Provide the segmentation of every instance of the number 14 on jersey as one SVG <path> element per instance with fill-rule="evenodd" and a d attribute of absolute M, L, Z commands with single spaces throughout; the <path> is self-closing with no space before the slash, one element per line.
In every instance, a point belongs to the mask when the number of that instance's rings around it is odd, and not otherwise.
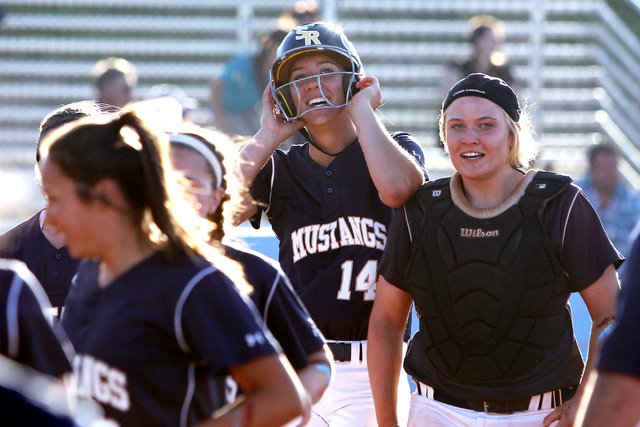
<path fill-rule="evenodd" d="M 355 292 L 364 292 L 363 299 L 366 301 L 373 301 L 375 297 L 377 273 L 377 260 L 368 260 L 356 277 L 355 284 Z M 353 273 L 353 260 L 347 260 L 341 266 L 342 272 L 342 276 L 340 288 L 337 295 L 337 299 L 342 300 L 351 300 L 351 287 L 350 289 Z"/>

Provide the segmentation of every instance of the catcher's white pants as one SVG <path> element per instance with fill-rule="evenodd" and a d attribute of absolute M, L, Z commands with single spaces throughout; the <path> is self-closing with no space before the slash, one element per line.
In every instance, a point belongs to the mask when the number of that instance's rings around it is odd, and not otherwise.
<path fill-rule="evenodd" d="M 411 396 L 408 427 L 422 427 L 426 426 L 435 427 L 539 427 L 546 416 L 551 413 L 554 409 L 522 412 L 518 412 L 511 414 L 488 414 L 445 404 L 416 393 Z M 550 425 L 555 427 L 557 421 Z"/>

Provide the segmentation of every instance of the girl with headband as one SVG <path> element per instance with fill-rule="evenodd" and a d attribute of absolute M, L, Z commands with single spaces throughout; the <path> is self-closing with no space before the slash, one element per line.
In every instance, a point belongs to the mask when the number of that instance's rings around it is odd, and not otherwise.
<path fill-rule="evenodd" d="M 237 154 L 230 140 L 223 134 L 192 125 L 185 127 L 178 132 L 169 134 L 173 166 L 186 178 L 187 192 L 192 195 L 195 207 L 201 216 L 212 222 L 214 227 L 210 235 L 210 243 L 221 247 L 226 256 L 237 262 L 243 267 L 246 279 L 253 289 L 250 295 L 260 314 L 264 324 L 277 340 L 299 377 L 309 396 L 310 403 L 318 402 L 329 384 L 333 363 L 322 336 L 292 288 L 290 282 L 277 263 L 228 239 L 223 240 L 225 233 L 225 217 L 232 217 L 239 198 L 238 187 L 232 176 L 226 174 L 225 163 L 233 163 Z M 213 397 L 218 402 L 215 407 L 227 402 L 223 397 L 227 388 L 226 399 L 235 397 L 236 384 L 218 377 Z M 229 383 L 232 391 L 229 397 Z"/>

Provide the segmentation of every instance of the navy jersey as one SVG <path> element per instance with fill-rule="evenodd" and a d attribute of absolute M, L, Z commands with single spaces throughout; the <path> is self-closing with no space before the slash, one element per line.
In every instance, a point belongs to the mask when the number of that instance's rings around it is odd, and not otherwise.
<path fill-rule="evenodd" d="M 382 203 L 369 173 L 360 142 L 356 141 L 335 157 L 328 167 L 321 166 L 310 158 L 308 143 L 291 147 L 288 152 L 276 150 L 257 176 L 251 188 L 251 194 L 256 202 L 261 203 L 279 241 L 279 260 L 284 271 L 322 333 L 328 340 L 366 340 L 370 313 L 375 295 L 378 262 L 387 240 L 387 230 L 393 210 Z M 421 147 L 409 134 L 393 134 L 395 140 L 422 165 L 424 161 Z M 255 218 L 260 218 L 260 210 Z"/>
<path fill-rule="evenodd" d="M 324 339 L 295 292 L 286 276 L 277 263 L 263 255 L 234 243 L 224 242 L 223 247 L 227 257 L 239 263 L 243 268 L 246 281 L 254 288 L 250 296 L 262 319 L 263 328 L 268 329 L 280 346 L 293 368 L 297 371 L 303 368 L 309 364 L 308 355 L 321 350 L 324 344 Z M 235 399 L 240 391 L 236 382 L 231 377 L 215 377 L 211 384 L 211 396 L 215 410 Z"/>
<path fill-rule="evenodd" d="M 178 265 L 170 264 L 163 254 L 156 253 L 121 275 L 105 288 L 100 288 L 97 283 L 98 261 L 88 261 L 81 264 L 69 295 L 62 323 L 77 351 L 73 366 L 79 397 L 90 397 L 102 404 L 107 418 L 113 418 L 124 426 L 184 426 L 194 424 L 209 417 L 213 410 L 205 404 L 209 401 L 207 380 L 211 377 L 226 375 L 230 366 L 239 366 L 263 356 L 277 353 L 272 339 L 259 325 L 255 309 L 251 309 L 232 283 L 212 265 L 198 266 L 188 260 Z"/>
<path fill-rule="evenodd" d="M 603 371 L 609 371 L 640 378 L 640 335 L 638 331 L 640 327 L 640 238 L 636 238 L 631 249 L 626 274 L 623 278 L 621 295 L 619 301 L 617 323 L 608 338 L 603 342 L 597 369 Z"/>
<path fill-rule="evenodd" d="M 241 264 L 245 273 L 245 279 L 254 288 L 250 296 L 258 311 L 263 321 L 263 326 L 270 331 L 282 348 L 293 368 L 297 370 L 302 368 L 308 364 L 307 355 L 321 350 L 324 344 L 324 340 L 320 332 L 296 294 L 286 276 L 275 262 L 256 252 L 243 248 L 236 244 L 224 244 L 225 255 L 231 259 Z"/>
<path fill-rule="evenodd" d="M 549 237 L 552 249 L 568 278 L 570 292 L 582 291 L 599 279 L 607 267 L 613 263 L 617 268 L 623 261 L 623 257 L 610 242 L 595 211 L 579 187 L 572 185 L 547 204 L 544 226 Z M 480 396 L 496 400 L 505 399 L 504 395 L 531 395 L 533 390 L 549 390 L 578 385 L 583 371 L 583 362 L 574 336 L 571 322 L 567 322 L 567 329 L 540 361 L 531 369 L 505 386 L 459 383 L 441 375 L 429 360 L 423 350 L 423 332 L 418 332 L 413 336 L 404 364 L 407 373 L 418 380 L 459 399 L 474 400 Z M 414 198 L 394 217 L 389 232 L 390 238 L 380 263 L 380 274 L 390 283 L 408 293 L 404 272 L 412 255 L 412 239 L 420 235 L 420 228 L 425 222 L 424 214 Z M 571 314 L 567 304 L 567 317 Z M 567 351 L 567 340 L 571 349 Z"/>
<path fill-rule="evenodd" d="M 42 288 L 25 264 L 19 261 L 2 259 L 0 263 L 0 353 L 16 361 L 27 365 L 40 372 L 58 377 L 72 370 L 66 351 L 70 350 L 69 344 L 60 332 L 54 332 L 54 319 L 52 313 L 48 310 L 50 304 Z"/>
<path fill-rule="evenodd" d="M 99 421 L 104 421 L 99 405 L 92 401 L 78 401 L 69 383 L 31 369 L 4 356 L 0 355 L 0 413 L 2 413 L 2 427 L 76 427 L 97 426 Z"/>
<path fill-rule="evenodd" d="M 0 411 L 2 411 L 3 417 L 2 423 L 3 427 L 45 426 L 50 427 L 79 427 L 69 415 L 60 415 L 50 412 L 39 402 L 34 402 L 29 399 L 23 394 L 15 390 L 0 385 Z M 65 392 L 65 390 L 60 391 Z"/>
<path fill-rule="evenodd" d="M 36 277 L 44 289 L 53 307 L 61 308 L 65 301 L 72 278 L 75 273 L 78 262 L 70 256 L 65 246 L 57 250 L 47 239 L 40 228 L 40 211 L 31 218 L 0 236 L 0 257 L 20 260 L 26 263 L 28 267 Z"/>

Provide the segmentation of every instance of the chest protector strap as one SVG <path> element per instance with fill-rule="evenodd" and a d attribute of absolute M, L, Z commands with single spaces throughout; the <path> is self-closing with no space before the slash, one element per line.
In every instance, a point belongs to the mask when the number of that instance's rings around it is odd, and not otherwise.
<path fill-rule="evenodd" d="M 476 218 L 467 214 L 452 203 L 448 177 L 424 185 L 417 196 L 425 218 L 417 237 L 406 273 L 407 282 L 416 304 L 425 351 L 429 359 L 442 375 L 459 382 L 486 384 L 497 381 L 503 382 L 521 375 L 537 363 L 565 331 L 567 318 L 565 307 L 570 294 L 566 275 L 553 251 L 544 226 L 544 214 L 547 203 L 567 188 L 571 181 L 570 177 L 547 172 L 537 172 L 518 202 L 493 218 Z"/>

